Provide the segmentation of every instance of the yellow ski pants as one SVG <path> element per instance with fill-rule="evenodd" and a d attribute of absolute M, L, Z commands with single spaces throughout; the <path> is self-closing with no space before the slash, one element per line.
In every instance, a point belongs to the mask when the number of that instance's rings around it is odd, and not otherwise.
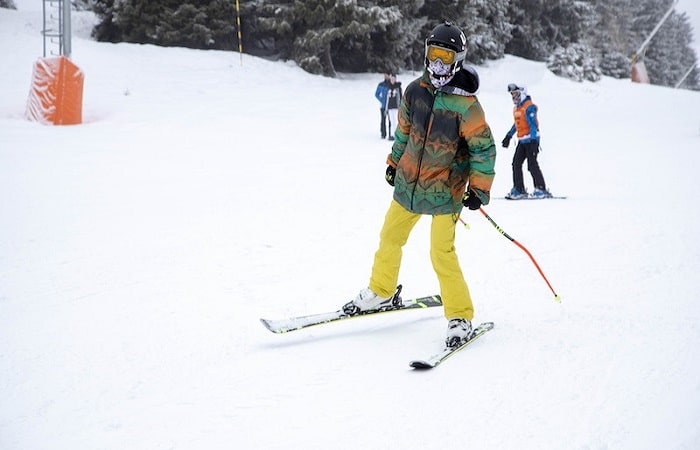
<path fill-rule="evenodd" d="M 439 282 L 445 317 L 449 319 L 456 318 L 473 319 L 474 311 L 469 290 L 461 270 L 454 246 L 456 223 L 459 217 L 455 214 L 432 216 L 430 253 L 431 261 Z M 380 243 L 375 255 L 369 286 L 380 297 L 388 297 L 393 294 L 397 285 L 402 256 L 402 248 L 406 243 L 411 231 L 422 215 L 408 211 L 392 199 L 380 235 Z"/>

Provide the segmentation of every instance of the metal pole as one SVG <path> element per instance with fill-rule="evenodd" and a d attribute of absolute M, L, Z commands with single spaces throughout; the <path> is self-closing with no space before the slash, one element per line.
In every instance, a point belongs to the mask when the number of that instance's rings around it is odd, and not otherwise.
<path fill-rule="evenodd" d="M 70 0 L 62 0 L 63 8 L 63 22 L 63 26 L 61 31 L 63 44 L 63 49 L 62 54 L 69 58 L 70 58 L 72 51 L 72 46 L 71 37 L 72 33 L 71 26 L 71 4 Z"/>
<path fill-rule="evenodd" d="M 43 56 L 45 59 L 46 55 L 46 6 L 46 2 L 42 0 L 42 9 L 43 25 L 42 29 L 43 43 Z"/>
<path fill-rule="evenodd" d="M 243 64 L 243 58 L 242 37 L 241 28 L 240 9 L 239 0 L 236 0 L 235 4 L 236 8 L 237 20 L 237 28 L 238 44 L 239 50 L 241 67 Z"/>
<path fill-rule="evenodd" d="M 648 44 L 658 31 L 673 11 L 679 0 L 675 0 L 671 6 L 644 42 L 639 48 L 635 54 L 635 56 L 640 55 L 643 57 L 643 52 Z"/>
<path fill-rule="evenodd" d="M 691 66 L 683 76 L 676 84 L 676 85 L 673 87 L 677 89 L 685 80 L 695 67 L 695 65 L 691 65 Z"/>

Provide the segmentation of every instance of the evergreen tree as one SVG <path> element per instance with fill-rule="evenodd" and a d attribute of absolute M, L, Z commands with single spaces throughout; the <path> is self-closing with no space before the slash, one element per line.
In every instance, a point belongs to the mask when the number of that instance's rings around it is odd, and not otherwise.
<path fill-rule="evenodd" d="M 423 37 L 421 33 L 427 22 L 427 18 L 420 15 L 419 10 L 423 4 L 423 0 L 387 0 L 383 2 L 378 2 L 380 7 L 397 8 L 400 16 L 394 16 L 392 21 L 379 20 L 372 24 L 372 28 L 367 57 L 367 68 L 379 72 L 391 72 L 398 73 L 400 69 L 409 68 L 415 70 L 422 68 L 422 60 L 416 65 L 414 52 L 417 42 L 422 42 Z M 421 44 L 420 50 L 421 56 L 424 51 Z"/>
<path fill-rule="evenodd" d="M 93 36 L 100 41 L 145 43 L 167 46 L 178 46 L 203 49 L 232 49 L 236 47 L 233 4 L 225 0 L 189 0 L 185 3 L 175 0 L 95 0 L 94 11 L 102 20 L 93 31 Z"/>
<path fill-rule="evenodd" d="M 116 16 L 114 0 L 96 0 L 94 5 L 93 10 L 100 21 L 94 28 L 92 31 L 92 36 L 99 41 L 112 42 L 121 42 L 122 38 L 120 28 L 115 24 Z"/>
<path fill-rule="evenodd" d="M 13 1 L 14 0 L 0 0 L 0 8 L 12 9 L 16 9 L 16 7 Z"/>
<path fill-rule="evenodd" d="M 464 30 L 467 39 L 467 61 L 477 64 L 502 57 L 506 53 L 538 61 L 545 61 L 553 72 L 576 79 L 596 80 L 602 74 L 622 78 L 629 77 L 631 58 L 670 5 L 671 0 L 315 0 L 240 0 L 244 51 L 254 55 L 293 61 L 309 72 L 333 76 L 337 72 L 397 72 L 403 69 L 421 70 L 424 63 L 424 41 L 430 30 L 446 18 Z M 92 33 L 99 41 L 133 42 L 207 49 L 238 49 L 235 3 L 228 0 L 75 0 L 75 6 L 92 5 L 100 21 Z M 644 56 L 649 74 L 655 84 L 675 85 L 698 60 L 690 45 L 693 31 L 685 15 L 674 13 L 648 46 Z M 697 69 L 691 71 L 683 85 L 692 89 L 700 89 Z M 0 5 L 13 5 L 13 0 L 0 0 Z"/>
<path fill-rule="evenodd" d="M 594 9 L 596 13 L 596 22 L 589 28 L 588 40 L 598 56 L 602 73 L 616 78 L 626 78 L 630 76 L 631 57 L 636 49 L 634 44 L 635 40 L 632 32 L 633 18 L 632 0 L 599 0 L 594 2 Z"/>
<path fill-rule="evenodd" d="M 561 46 L 557 49 L 548 57 L 547 64 L 547 68 L 557 75 L 572 79 L 580 82 L 586 80 L 595 82 L 600 80 L 602 73 L 596 58 L 592 56 L 590 47 L 580 43 L 575 43 L 565 48 Z"/>
<path fill-rule="evenodd" d="M 499 0 L 483 1 L 473 0 L 468 2 L 461 15 L 460 24 L 467 38 L 467 60 L 478 65 L 487 60 L 494 60 L 504 57 L 506 45 L 511 39 L 512 26 L 507 17 L 510 0 Z"/>
<path fill-rule="evenodd" d="M 674 86 L 687 70 L 697 62 L 696 56 L 690 45 L 692 38 L 692 29 L 686 15 L 673 12 L 649 43 L 642 55 L 651 83 L 668 86 Z M 644 0 L 635 5 L 636 11 L 635 19 L 632 30 L 637 38 L 640 45 L 650 34 L 671 5 L 673 0 Z"/>
<path fill-rule="evenodd" d="M 509 18 L 513 25 L 512 39 L 506 46 L 506 52 L 532 60 L 543 61 L 556 49 L 560 47 L 566 48 L 575 43 L 582 43 L 586 46 L 584 38 L 590 25 L 595 22 L 595 11 L 589 3 L 583 1 L 569 0 L 512 0 L 509 9 Z"/>
<path fill-rule="evenodd" d="M 258 8 L 258 42 L 270 42 L 278 52 L 277 56 L 283 59 L 292 59 L 308 72 L 334 76 L 337 70 L 356 72 L 367 70 L 396 71 L 403 66 L 408 58 L 405 49 L 413 40 L 412 32 L 424 22 L 420 19 L 411 19 L 417 10 L 418 1 L 385 1 L 378 5 L 368 1 L 349 0 L 342 2 L 335 0 L 308 0 L 303 2 L 297 1 L 286 1 L 268 2 Z"/>
<path fill-rule="evenodd" d="M 94 1 L 95 0 L 71 0 L 71 4 L 73 9 L 77 11 L 93 10 L 92 9 Z"/>
<path fill-rule="evenodd" d="M 344 49 L 352 50 L 366 45 L 371 29 L 366 20 L 370 15 L 368 9 L 358 6 L 356 1 L 340 2 L 333 0 L 308 0 L 304 2 L 296 2 L 294 6 L 294 12 L 300 20 L 305 32 L 294 38 L 294 50 L 292 55 L 302 68 L 312 73 L 322 74 L 332 76 L 336 76 L 336 68 L 334 62 L 334 56 Z"/>
<path fill-rule="evenodd" d="M 509 17 L 513 27 L 511 32 L 512 38 L 506 45 L 506 52 L 528 59 L 543 61 L 549 54 L 553 46 L 548 44 L 548 32 L 554 32 L 547 26 L 549 21 L 545 18 L 549 12 L 543 0 L 513 0 L 509 7 Z M 559 0 L 554 0 L 551 4 L 554 9 L 557 5 Z"/>

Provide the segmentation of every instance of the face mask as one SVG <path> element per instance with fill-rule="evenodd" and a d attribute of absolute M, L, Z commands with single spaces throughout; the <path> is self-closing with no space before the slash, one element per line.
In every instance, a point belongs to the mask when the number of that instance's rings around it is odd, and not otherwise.
<path fill-rule="evenodd" d="M 452 75 L 448 77 L 437 78 L 432 75 L 429 75 L 429 78 L 433 86 L 438 89 L 446 85 L 452 80 L 453 76 L 454 75 Z"/>
<path fill-rule="evenodd" d="M 517 91 L 512 91 L 511 94 L 512 100 L 515 105 L 518 105 L 520 102 L 522 97 L 521 96 L 521 92 L 516 90 Z"/>

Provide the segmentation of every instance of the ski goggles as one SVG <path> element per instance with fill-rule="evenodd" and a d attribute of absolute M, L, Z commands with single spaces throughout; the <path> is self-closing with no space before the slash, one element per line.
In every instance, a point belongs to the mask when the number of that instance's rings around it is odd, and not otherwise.
<path fill-rule="evenodd" d="M 433 61 L 440 60 L 444 64 L 449 66 L 455 63 L 457 53 L 453 50 L 435 45 L 428 45 L 426 48 L 426 57 L 429 61 Z"/>

